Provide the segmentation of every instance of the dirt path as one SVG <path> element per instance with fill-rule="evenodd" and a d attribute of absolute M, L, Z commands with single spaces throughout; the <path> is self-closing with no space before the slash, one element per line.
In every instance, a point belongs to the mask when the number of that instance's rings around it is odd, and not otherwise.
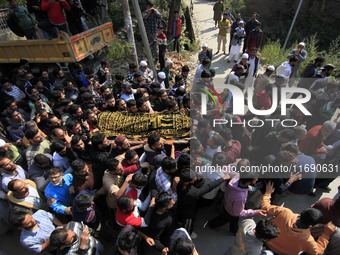
<path fill-rule="evenodd" d="M 213 49 L 213 57 L 212 66 L 216 71 L 216 78 L 214 79 L 221 78 L 225 78 L 230 71 L 234 63 L 227 63 L 228 56 L 224 55 L 221 48 L 219 54 L 215 55 L 217 51 L 217 42 L 218 28 L 215 26 L 213 18 L 213 7 L 216 1 L 197 0 L 193 0 L 193 4 L 194 8 L 193 7 L 194 19 L 198 30 L 198 36 L 201 46 L 204 42 L 208 43 L 209 48 Z M 228 48 L 230 40 L 230 34 L 228 33 L 227 37 L 226 52 L 229 52 Z"/>

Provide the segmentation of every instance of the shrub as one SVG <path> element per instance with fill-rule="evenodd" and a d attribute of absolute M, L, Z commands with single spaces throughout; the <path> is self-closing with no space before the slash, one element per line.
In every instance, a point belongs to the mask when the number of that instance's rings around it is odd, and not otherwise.
<path fill-rule="evenodd" d="M 131 43 L 130 45 L 127 41 L 121 40 L 117 40 L 113 42 L 108 46 L 108 59 L 113 60 L 118 60 L 129 59 L 131 50 L 130 49 Z"/>

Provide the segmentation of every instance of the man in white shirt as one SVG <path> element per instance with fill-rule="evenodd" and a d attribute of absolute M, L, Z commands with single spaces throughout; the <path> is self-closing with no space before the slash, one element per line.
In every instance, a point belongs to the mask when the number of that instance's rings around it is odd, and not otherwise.
<path fill-rule="evenodd" d="M 286 61 L 281 64 L 277 69 L 277 76 L 285 78 L 286 82 L 284 85 L 284 87 L 285 87 L 291 75 L 292 69 L 295 65 L 297 65 L 299 60 L 298 59 L 296 56 L 294 56 L 290 58 L 289 61 Z"/>

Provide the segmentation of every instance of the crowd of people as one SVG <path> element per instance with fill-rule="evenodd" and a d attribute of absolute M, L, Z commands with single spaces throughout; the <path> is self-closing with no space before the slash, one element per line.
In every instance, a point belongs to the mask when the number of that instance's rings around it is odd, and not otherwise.
<path fill-rule="evenodd" d="M 29 61 L 22 59 L 12 75 L 1 77 L 0 168 L 0 220 L 2 233 L 13 227 L 20 229 L 20 245 L 34 253 L 47 252 L 51 254 L 103 254 L 107 241 L 113 243 L 112 254 L 147 254 L 154 250 L 160 253 L 181 255 L 198 254 L 193 241 L 197 236 L 194 230 L 196 214 L 203 206 L 215 211 L 215 204 L 222 205 L 218 216 L 210 218 L 203 227 L 213 229 L 220 228 L 229 223 L 229 233 L 236 236 L 232 246 L 221 252 L 234 255 L 245 254 L 339 254 L 340 199 L 323 198 L 297 214 L 290 209 L 278 205 L 288 196 L 294 194 L 315 197 L 315 189 L 330 193 L 329 185 L 337 175 L 321 176 L 310 170 L 322 165 L 334 170 L 338 168 L 340 155 L 340 125 L 334 115 L 340 106 L 338 82 L 328 79 L 335 67 L 320 56 L 307 66 L 298 81 L 298 69 L 308 54 L 302 41 L 278 68 L 267 66 L 265 72 L 260 74 L 261 67 L 258 52 L 261 48 L 263 33 L 258 13 L 254 13 L 250 21 L 244 22 L 239 13 L 231 26 L 232 14 L 219 0 L 216 4 L 214 19 L 219 30 L 217 55 L 220 49 L 227 55 L 227 35 L 230 28 L 230 46 L 228 62 L 234 60 L 235 64 L 225 81 L 242 89 L 254 88 L 254 108 L 261 110 L 271 109 L 272 89 L 296 85 L 311 91 L 311 99 L 304 105 L 313 115 L 304 115 L 298 107 L 289 108 L 289 117 L 298 124 L 288 129 L 280 121 L 266 122 L 264 117 L 247 114 L 243 116 L 233 115 L 232 93 L 226 89 L 219 95 L 223 105 L 217 106 L 208 102 L 206 116 L 201 113 L 201 94 L 189 92 L 189 66 L 184 66 L 180 74 L 173 76 L 170 70 L 173 63 L 165 54 L 167 46 L 164 30 L 160 25 L 161 14 L 149 2 L 144 16 L 151 46 L 154 46 L 154 57 L 159 58 L 161 69 L 155 75 L 144 59 L 137 65 L 131 62 L 128 73 L 111 75 L 108 61 L 103 59 L 98 71 L 77 62 L 72 70 L 72 79 L 67 79 L 61 69 L 49 70 L 42 68 L 38 74 L 31 72 Z M 106 137 L 96 125 L 100 112 L 118 112 L 131 115 L 166 113 L 190 114 L 192 121 L 192 134 L 186 143 L 175 143 L 173 139 L 164 139 L 155 132 L 142 141 L 136 141 L 121 134 L 116 137 Z M 198 57 L 201 64 L 197 69 L 191 91 L 206 85 L 214 87 L 213 53 L 205 42 Z M 292 167 L 300 171 L 274 176 L 263 176 L 241 170 L 262 165 Z M 261 128 L 239 125 L 212 125 L 217 118 L 242 123 L 249 120 L 265 123 Z M 175 11 L 171 34 L 175 40 L 174 50 L 178 51 L 181 21 Z M 285 118 L 279 106 L 267 119 L 280 120 Z M 68 5 L 67 1 L 57 1 L 58 7 Z M 276 73 L 274 84 L 270 78 Z M 293 98 L 301 95 L 295 92 Z M 63 29 L 65 22 L 58 29 Z"/>
<path fill-rule="evenodd" d="M 103 23 L 102 19 L 103 15 L 103 9 L 106 5 L 100 1 L 91 1 L 85 0 L 81 1 L 77 0 L 27 0 L 27 6 L 19 5 L 16 0 L 7 0 L 10 6 L 7 15 L 7 22 L 8 26 L 16 35 L 30 39 L 40 39 L 39 30 L 40 29 L 44 37 L 48 39 L 58 38 L 58 31 L 63 31 L 72 35 L 78 34 L 88 30 L 88 25 L 86 21 L 91 22 L 91 26 L 97 26 Z"/>

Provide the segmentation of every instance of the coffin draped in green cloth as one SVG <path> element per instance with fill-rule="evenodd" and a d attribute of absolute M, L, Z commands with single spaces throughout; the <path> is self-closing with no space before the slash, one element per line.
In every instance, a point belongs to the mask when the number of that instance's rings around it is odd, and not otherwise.
<path fill-rule="evenodd" d="M 190 115 L 182 115 L 177 111 L 174 112 L 169 112 L 153 114 L 145 113 L 136 113 L 114 112 L 104 112 L 99 115 L 97 126 L 101 133 L 105 134 L 108 137 L 112 137 L 120 135 L 124 135 L 128 138 L 138 138 L 147 137 L 154 133 L 158 134 L 162 137 L 167 138 L 180 138 L 188 136 L 190 133 Z"/>

